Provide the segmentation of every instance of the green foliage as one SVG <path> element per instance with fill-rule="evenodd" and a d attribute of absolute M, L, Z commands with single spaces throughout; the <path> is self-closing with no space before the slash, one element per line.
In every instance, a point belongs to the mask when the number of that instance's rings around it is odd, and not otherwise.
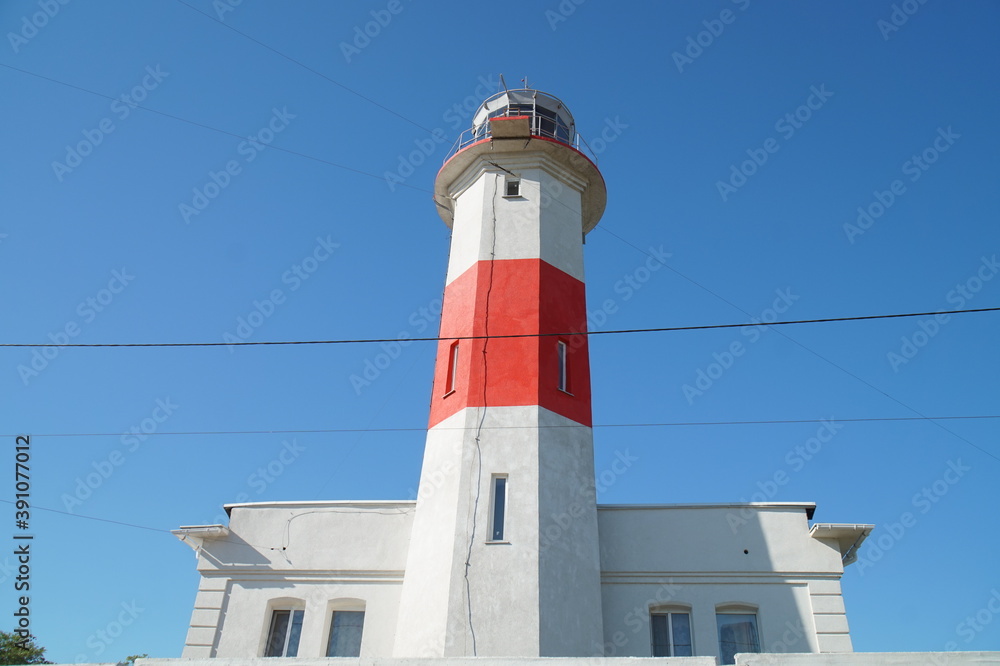
<path fill-rule="evenodd" d="M 0 631 L 0 665 L 41 664 L 48 664 L 53 663 L 44 659 L 45 648 L 37 644 L 34 636 L 23 637 L 17 634 Z"/>
<path fill-rule="evenodd" d="M 144 654 L 131 655 L 121 662 L 119 662 L 117 666 L 121 666 L 125 665 L 130 666 L 135 666 L 135 662 L 137 659 L 149 657 L 147 653 L 142 653 Z"/>

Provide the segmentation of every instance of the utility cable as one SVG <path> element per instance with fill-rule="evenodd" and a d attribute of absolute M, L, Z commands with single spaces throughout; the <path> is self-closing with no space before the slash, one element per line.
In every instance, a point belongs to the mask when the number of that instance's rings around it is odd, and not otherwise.
<path fill-rule="evenodd" d="M 269 150 L 279 151 L 357 174 L 367 176 L 384 182 L 384 176 L 382 176 L 300 152 L 285 148 L 272 143 L 267 146 Z M 147 106 L 130 103 L 130 107 L 142 110 L 197 127 L 242 140 L 248 139 L 242 135 L 155 109 Z M 118 98 L 49 77 L 4 63 L 0 63 L 0 66 L 99 97 L 113 101 L 118 101 Z M 413 190 L 434 194 L 429 190 L 400 182 L 399 185 Z"/>
<path fill-rule="evenodd" d="M 162 529 L 102 518 L 80 514 L 76 514 L 64 511 L 44 507 L 35 505 L 32 505 L 32 509 L 60 514 L 78 518 L 108 523 L 156 532 L 171 534 L 171 531 Z M 0 502 L 11 504 L 15 504 L 15 502 L 8 500 L 0 499 Z"/>
<path fill-rule="evenodd" d="M 581 331 L 550 333 L 534 333 L 470 336 L 397 338 L 372 338 L 313 340 L 164 343 L 0 343 L 0 347 L 19 348 L 35 348 L 50 347 L 73 348 L 124 347 L 198 347 L 339 344 L 407 342 L 426 342 L 513 338 L 585 336 L 706 330 L 752 327 L 767 327 L 789 325 L 860 321 L 991 312 L 1000 311 L 1000 306 L 972 309 L 902 313 L 765 322 L 760 321 L 738 323 L 608 330 L 600 331 Z"/>
<path fill-rule="evenodd" d="M 774 425 L 820 423 L 831 421 L 840 423 L 894 422 L 952 420 L 979 420 L 1000 419 L 1000 415 L 948 415 L 944 416 L 871 417 L 851 418 L 750 420 L 628 423 L 601 423 L 590 425 L 592 429 L 605 428 L 645 428 L 762 425 Z M 147 437 L 180 436 L 208 436 L 314 434 L 427 432 L 426 427 L 293 429 L 202 431 L 159 431 L 143 434 Z M 122 432 L 92 432 L 88 433 L 31 433 L 32 437 L 40 438 L 83 437 L 121 437 Z M 496 425 L 483 428 L 489 430 L 549 429 L 554 428 L 580 428 L 579 424 L 562 424 L 510 426 Z M 435 431 L 466 430 L 462 427 L 451 428 L 435 425 Z M 17 434 L 0 434 L 0 438 L 14 438 Z"/>
<path fill-rule="evenodd" d="M 264 43 L 226 23 L 220 19 L 201 10 L 182 0 L 175 1 L 202 15 L 222 26 L 252 42 L 293 63 L 305 70 L 331 83 L 349 93 L 428 133 L 433 133 L 434 130 L 429 129 L 393 110 L 356 91 L 316 70 L 306 65 L 300 61 Z"/>
<path fill-rule="evenodd" d="M 927 418 L 920 410 L 912 407 L 837 363 L 793 338 L 781 330 L 776 330 L 777 334 L 831 366 L 838 369 L 852 378 L 920 417 Z M 747 311 L 668 265 L 665 267 L 679 276 L 711 294 L 746 315 L 751 316 Z M 940 423 L 934 422 L 935 426 L 988 456 L 1000 460 L 999 458 L 980 446 L 967 439 Z M 610 231 L 609 233 L 644 254 L 656 260 L 649 252 L 641 249 Z M 908 316 L 925 316 L 950 314 L 944 311 L 920 314 L 912 313 Z M 906 316 L 908 315 L 888 315 L 857 318 L 861 319 L 877 319 Z M 759 325 L 776 326 L 791 322 L 776 322 Z M 858 320 L 853 318 L 823 320 L 825 321 L 837 321 Z M 996 311 L 1000 308 L 985 308 L 978 311 Z M 965 311 L 953 311 L 957 314 Z"/>

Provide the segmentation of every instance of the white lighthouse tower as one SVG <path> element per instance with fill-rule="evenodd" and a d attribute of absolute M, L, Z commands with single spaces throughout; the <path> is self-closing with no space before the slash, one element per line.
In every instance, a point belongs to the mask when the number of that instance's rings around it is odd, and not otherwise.
<path fill-rule="evenodd" d="M 873 525 L 810 523 L 816 506 L 810 502 L 596 505 L 583 260 L 583 236 L 597 224 L 606 206 L 606 188 L 595 162 L 583 153 L 571 113 L 556 97 L 532 89 L 500 92 L 484 102 L 436 177 L 435 198 L 441 216 L 453 231 L 420 489 L 417 500 L 320 500 L 241 502 L 225 505 L 229 525 L 188 525 L 173 532 L 196 551 L 200 579 L 183 654 L 190 666 L 211 666 L 213 657 L 257 662 L 271 657 L 351 657 L 406 665 L 418 656 L 467 665 L 466 657 L 569 658 L 565 663 L 614 664 L 617 657 L 695 657 L 695 664 L 737 663 L 737 652 L 849 652 L 853 649 L 839 581 Z M 625 472 L 635 459 L 627 450 L 616 460 Z M 824 424 L 817 433 L 817 443 L 830 440 Z"/>
<path fill-rule="evenodd" d="M 572 114 L 560 100 L 535 89 L 503 91 L 484 102 L 437 176 L 434 195 L 442 218 L 453 229 L 425 454 L 400 603 L 394 656 L 590 656 L 603 641 L 588 349 L 586 331 L 583 236 L 597 224 L 605 208 L 606 188 L 595 163 L 581 152 Z"/>

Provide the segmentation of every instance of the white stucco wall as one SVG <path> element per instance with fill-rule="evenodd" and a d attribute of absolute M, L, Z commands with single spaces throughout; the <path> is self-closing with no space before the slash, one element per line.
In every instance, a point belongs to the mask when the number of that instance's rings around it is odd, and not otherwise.
<path fill-rule="evenodd" d="M 650 656 L 649 609 L 668 607 L 690 613 L 695 655 L 719 655 L 716 612 L 720 607 L 740 606 L 756 613 L 761 647 L 764 651 L 789 652 L 851 651 L 851 646 L 839 581 L 843 571 L 838 550 L 810 537 L 806 509 L 812 505 L 678 505 L 659 507 L 600 506 L 598 511 L 601 546 L 605 655 L 610 656 Z"/>
<path fill-rule="evenodd" d="M 514 154 L 491 154 L 489 160 L 518 175 L 521 180 L 521 196 L 508 198 L 503 196 L 505 179 L 511 175 L 483 160 L 475 162 L 457 185 L 452 239 L 446 285 L 479 261 L 517 259 L 541 259 L 579 280 L 584 281 L 582 238 L 583 234 L 580 216 L 582 182 L 543 154 Z M 496 244 L 494 248 L 494 224 L 496 228 Z"/>
<path fill-rule="evenodd" d="M 917 664 L 924 666 L 975 666 L 1000 663 L 1000 652 L 901 652 L 895 653 L 812 654 L 750 654 L 737 656 L 736 666 L 910 666 Z M 437 659 L 369 658 L 338 658 L 336 664 L 349 666 L 715 666 L 716 660 L 711 657 L 646 658 L 448 658 Z M 327 659 L 292 658 L 244 659 L 167 659 L 148 658 L 137 660 L 136 666 L 329 666 L 331 662 Z M 117 666 L 109 663 L 98 664 L 76 664 L 75 666 Z"/>
<path fill-rule="evenodd" d="M 305 657 L 324 656 L 331 614 L 338 600 L 352 600 L 350 608 L 363 604 L 366 613 L 362 644 L 363 653 L 370 656 L 390 655 L 414 507 L 414 502 L 307 502 L 242 505 L 231 506 L 230 532 L 226 537 L 203 540 L 198 562 L 201 579 L 183 657 L 261 657 L 271 612 L 276 606 L 305 609 L 299 655 Z"/>
<path fill-rule="evenodd" d="M 538 453 L 539 499 L 538 530 L 534 545 L 538 552 L 540 621 L 540 654 L 544 656 L 593 656 L 602 654 L 592 645 L 603 633 L 603 617 L 601 610 L 600 562 L 592 430 L 547 410 L 539 408 L 540 441 Z"/>
<path fill-rule="evenodd" d="M 414 522 L 394 654 L 401 656 L 512 655 L 591 653 L 591 638 L 601 636 L 596 513 L 593 494 L 579 497 L 577 490 L 593 483 L 591 430 L 537 406 L 487 408 L 478 448 L 474 440 L 483 414 L 479 408 L 464 409 L 432 428 L 428 434 L 417 513 Z M 490 543 L 491 476 L 507 475 L 507 502 L 504 543 Z M 550 547 L 540 548 L 543 530 L 558 518 L 564 525 Z M 571 520 L 564 520 L 572 503 L 581 505 Z M 470 567 L 464 565 L 471 549 Z"/>
<path fill-rule="evenodd" d="M 588 598 L 586 554 L 565 552 L 582 544 L 590 524 L 585 512 L 591 495 L 568 474 L 560 481 L 550 477 L 572 467 L 562 457 L 581 458 L 576 427 L 504 430 L 503 443 L 484 437 L 483 479 L 496 469 L 509 474 L 508 544 L 488 544 L 488 487 L 481 497 L 471 571 L 473 622 L 480 629 L 479 653 L 508 648 L 495 643 L 521 630 L 513 645 L 543 650 L 542 629 L 554 634 L 580 630 L 571 623 L 589 622 L 587 609 L 598 610 L 603 628 L 587 648 L 588 654 L 639 657 L 650 655 L 649 610 L 669 605 L 691 613 L 695 653 L 714 658 L 719 648 L 714 614 L 719 604 L 739 604 L 756 610 L 762 649 L 774 652 L 831 652 L 852 650 L 841 588 L 839 550 L 809 535 L 805 505 L 601 506 L 596 514 L 600 535 L 600 601 Z M 466 649 L 468 605 L 465 599 L 464 565 L 471 525 L 471 477 L 465 476 L 466 503 L 457 501 L 463 469 L 477 464 L 457 426 L 475 418 L 472 409 L 444 421 L 425 463 L 421 500 L 434 510 L 415 516 L 413 502 L 336 502 L 238 505 L 233 509 L 230 535 L 205 541 L 198 559 L 202 577 L 184 657 L 260 657 L 271 610 L 277 600 L 306 610 L 299 656 L 304 658 L 324 655 L 332 601 L 362 600 L 366 611 L 362 648 L 364 657 L 388 657 L 399 647 L 415 656 L 446 656 L 447 650 Z M 497 410 L 487 417 L 486 428 L 526 419 L 556 426 L 561 418 L 534 406 L 526 415 Z M 536 432 L 553 432 L 549 450 L 533 464 L 528 456 L 510 456 L 513 450 L 537 450 Z M 410 617 L 401 599 L 405 568 L 410 567 Z M 410 546 L 410 526 L 425 533 Z M 524 493 L 525 486 L 545 489 Z M 468 455 L 449 458 L 463 449 Z"/>

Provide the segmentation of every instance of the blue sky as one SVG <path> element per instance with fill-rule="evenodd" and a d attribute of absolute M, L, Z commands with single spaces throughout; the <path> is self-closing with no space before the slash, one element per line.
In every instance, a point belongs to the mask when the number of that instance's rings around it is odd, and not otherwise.
<path fill-rule="evenodd" d="M 116 1 L 8 0 L 0 5 L 4 212 L 0 216 L 4 343 L 219 342 L 226 340 L 306 340 L 435 335 L 450 238 L 430 199 L 437 168 L 481 98 L 521 79 L 566 101 L 595 150 L 608 187 L 608 211 L 586 242 L 588 301 L 593 329 L 606 330 L 996 307 L 1000 303 L 997 94 L 997 2 L 765 3 L 753 0 L 676 3 L 537 2 L 509 11 L 454 2 Z M 642 461 L 600 488 L 604 503 L 816 501 L 819 522 L 874 523 L 880 527 L 842 580 L 855 646 L 861 651 L 1000 649 L 1000 622 L 987 607 L 997 590 L 995 490 L 1000 464 L 996 419 L 929 421 L 925 417 L 997 414 L 996 313 L 932 318 L 594 337 L 591 343 L 597 471 L 625 452 Z M 434 355 L 432 343 L 227 348 L 100 348 L 0 348 L 1 428 L 11 468 L 16 434 L 31 433 L 32 627 L 53 661 L 114 661 L 133 653 L 180 656 L 197 584 L 194 556 L 168 530 L 223 519 L 222 504 L 238 500 L 409 499 L 417 485 Z M 3 612 L 16 610 L 9 556 L 0 559 Z M 802 424 L 626 425 L 810 419 Z"/>

